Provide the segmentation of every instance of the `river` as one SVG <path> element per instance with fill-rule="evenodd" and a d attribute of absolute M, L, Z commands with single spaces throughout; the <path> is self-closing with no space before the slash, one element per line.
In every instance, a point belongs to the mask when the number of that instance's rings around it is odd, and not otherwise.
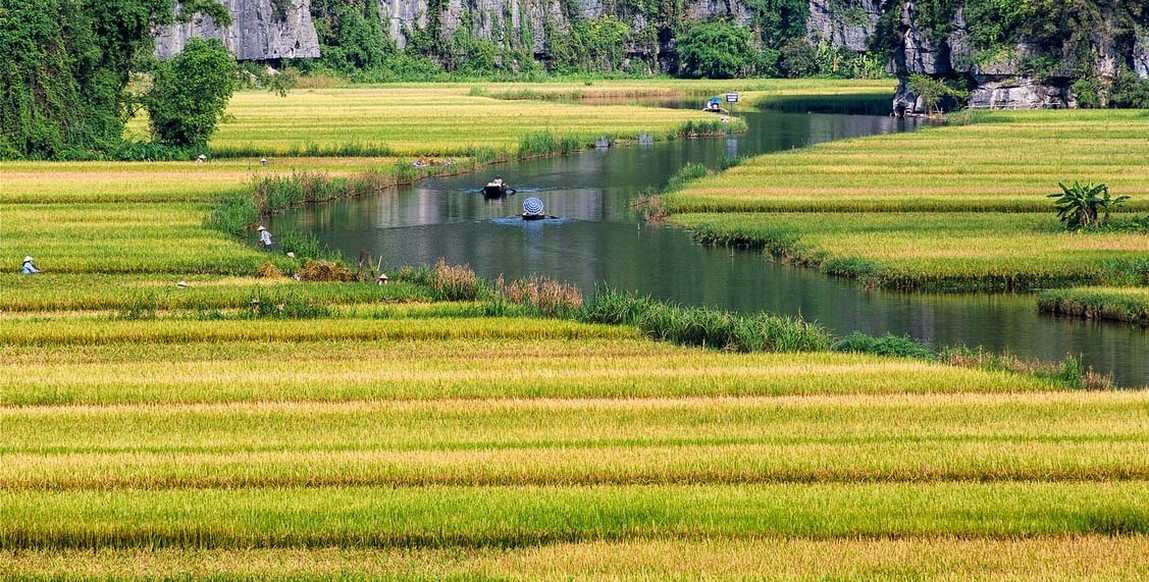
<path fill-rule="evenodd" d="M 509 163 L 486 169 L 482 174 L 426 180 L 371 197 L 338 201 L 296 210 L 274 219 L 274 231 L 311 231 L 323 243 L 355 258 L 363 249 L 393 266 L 436 262 L 441 256 L 451 263 L 469 263 L 478 274 L 493 279 L 503 273 L 508 279 L 535 274 L 575 283 L 587 292 L 603 284 L 685 304 L 802 315 L 841 335 L 854 331 L 908 335 L 942 345 L 982 346 L 996 352 L 1051 361 L 1074 355 L 1096 370 L 1113 375 L 1119 386 L 1149 386 L 1149 332 L 1136 326 L 1051 317 L 1037 313 L 1032 294 L 925 294 L 863 290 L 857 283 L 770 261 L 760 253 L 698 245 L 685 229 L 644 223 L 631 205 L 638 196 L 660 187 L 688 161 L 717 167 L 724 158 L 785 150 L 834 139 L 913 130 L 914 121 L 872 116 L 739 111 L 749 128 L 743 135 L 598 149 L 571 156 Z M 519 191 L 506 199 L 486 200 L 479 192 L 483 182 L 497 172 Z M 515 218 L 528 195 L 543 199 L 547 213 L 563 219 L 529 222 Z"/>

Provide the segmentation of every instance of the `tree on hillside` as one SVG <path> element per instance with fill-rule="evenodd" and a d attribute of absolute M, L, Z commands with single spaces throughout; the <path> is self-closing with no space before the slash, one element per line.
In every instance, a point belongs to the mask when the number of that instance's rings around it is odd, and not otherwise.
<path fill-rule="evenodd" d="M 191 39 L 181 54 L 156 66 L 153 71 L 154 86 L 144 99 L 149 114 L 154 141 L 160 144 L 178 146 L 205 146 L 221 117 L 234 90 L 237 67 L 236 62 L 219 40 Z"/>
<path fill-rule="evenodd" d="M 752 70 L 756 52 L 751 43 L 751 35 L 749 30 L 733 22 L 721 21 L 710 21 L 695 26 L 677 39 L 678 54 L 680 63 L 679 72 L 683 77 L 721 79 L 748 75 Z"/>
<path fill-rule="evenodd" d="M 22 157 L 44 159 L 85 155 L 89 152 L 106 151 L 121 143 L 123 126 L 135 109 L 127 89 L 133 73 L 148 70 L 154 59 L 154 28 L 203 13 L 226 25 L 231 19 L 225 6 L 212 0 L 0 0 L 0 65 L 0 158 Z"/>

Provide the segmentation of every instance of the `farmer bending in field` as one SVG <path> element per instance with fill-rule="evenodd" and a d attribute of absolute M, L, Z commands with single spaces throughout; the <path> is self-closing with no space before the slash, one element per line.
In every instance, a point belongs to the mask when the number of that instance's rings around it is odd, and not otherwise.
<path fill-rule="evenodd" d="M 272 246 L 272 240 L 270 232 L 262 225 L 257 228 L 260 233 L 260 241 L 264 246 L 264 250 L 270 251 Z"/>
<path fill-rule="evenodd" d="M 22 265 L 22 273 L 26 275 L 31 274 L 39 273 L 42 271 L 36 267 L 33 262 L 33 257 L 29 256 L 26 256 Z"/>

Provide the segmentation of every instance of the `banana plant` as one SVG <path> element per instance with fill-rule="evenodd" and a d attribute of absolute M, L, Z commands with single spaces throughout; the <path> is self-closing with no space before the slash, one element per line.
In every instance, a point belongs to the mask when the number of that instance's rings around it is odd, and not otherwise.
<path fill-rule="evenodd" d="M 1110 210 L 1121 206 L 1130 196 L 1112 197 L 1105 183 L 1083 185 L 1075 181 L 1071 187 L 1059 182 L 1061 192 L 1048 195 L 1048 197 L 1056 199 L 1054 204 L 1059 218 L 1072 231 L 1101 225 L 1110 222 Z M 1099 214 L 1103 211 L 1103 218 L 1099 219 Z"/>

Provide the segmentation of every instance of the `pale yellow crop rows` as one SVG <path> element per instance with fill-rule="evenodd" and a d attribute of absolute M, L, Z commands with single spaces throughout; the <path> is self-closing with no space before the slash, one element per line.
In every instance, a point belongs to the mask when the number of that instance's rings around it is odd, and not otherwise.
<path fill-rule="evenodd" d="M 176 577 L 219 576 L 288 577 L 299 580 L 376 580 L 467 577 L 485 579 L 566 581 L 573 580 L 679 580 L 698 577 L 700 573 L 722 580 L 822 581 L 828 579 L 896 579 L 900 576 L 955 582 L 972 580 L 1065 582 L 1074 581 L 1149 580 L 1149 539 L 1142 537 L 1089 536 L 1038 536 L 1012 540 L 969 539 L 952 537 L 888 539 L 845 539 L 823 540 L 768 538 L 757 540 L 637 540 L 566 543 L 519 548 L 369 549 L 126 550 L 72 551 L 63 552 L 25 551 L 0 553 L 0 569 L 17 575 L 145 578 L 169 575 Z"/>

